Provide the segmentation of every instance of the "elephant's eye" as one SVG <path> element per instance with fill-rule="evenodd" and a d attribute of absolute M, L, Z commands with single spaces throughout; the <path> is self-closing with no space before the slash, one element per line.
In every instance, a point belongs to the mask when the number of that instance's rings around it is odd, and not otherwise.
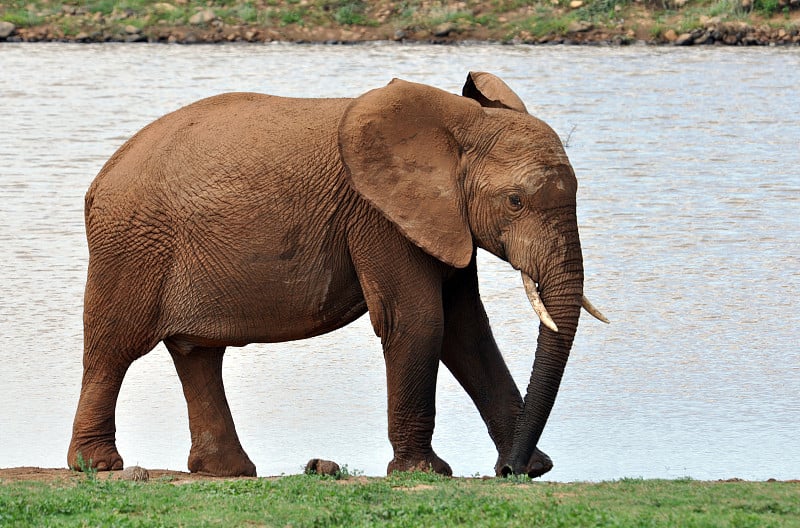
<path fill-rule="evenodd" d="M 511 194 L 509 197 L 509 203 L 512 209 L 517 210 L 519 210 L 522 206 L 522 202 L 520 196 L 517 194 Z"/>

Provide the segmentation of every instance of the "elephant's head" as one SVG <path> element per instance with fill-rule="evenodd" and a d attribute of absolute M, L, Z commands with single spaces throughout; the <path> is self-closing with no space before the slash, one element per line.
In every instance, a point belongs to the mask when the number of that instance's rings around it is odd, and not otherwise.
<path fill-rule="evenodd" d="M 353 101 L 341 122 L 339 132 L 340 151 L 355 189 L 398 227 L 414 244 L 446 263 L 459 268 L 469 265 L 477 245 L 520 269 L 525 290 L 541 322 L 535 358 L 521 416 L 517 423 L 511 454 L 497 466 L 500 473 L 532 473 L 528 464 L 551 411 L 576 331 L 582 304 L 590 308 L 583 296 L 583 265 L 576 215 L 577 181 L 558 135 L 543 122 L 529 115 L 519 97 L 498 78 L 486 73 L 470 73 L 462 97 L 423 85 L 396 80 Z"/>

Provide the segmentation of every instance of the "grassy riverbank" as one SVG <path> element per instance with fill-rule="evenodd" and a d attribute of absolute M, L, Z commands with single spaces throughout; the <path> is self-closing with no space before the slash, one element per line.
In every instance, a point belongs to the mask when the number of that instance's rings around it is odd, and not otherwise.
<path fill-rule="evenodd" d="M 5 526 L 243 526 L 505 526 L 570 526 L 675 526 L 800 527 L 800 482 L 703 482 L 687 480 L 668 481 L 628 479 L 614 482 L 560 484 L 525 480 L 511 481 L 500 479 L 448 479 L 426 474 L 399 474 L 385 478 L 350 477 L 342 479 L 304 475 L 259 479 L 181 481 L 170 475 L 153 478 L 148 482 L 127 482 L 104 475 L 73 474 L 66 478 L 48 482 L 4 481 L 0 476 L 0 525 Z"/>
<path fill-rule="evenodd" d="M 464 41 L 491 41 L 535 44 L 554 43 L 606 43 L 627 44 L 640 41 L 656 44 L 726 44 L 731 45 L 800 44 L 800 0 L 540 0 L 528 1 L 506 0 L 446 2 L 425 0 L 394 1 L 330 0 L 108 0 L 63 1 L 51 0 L 6 0 L 0 4 L 0 41 L 165 42 L 183 43 L 245 41 L 256 42 L 279 41 L 336 43 L 387 40 L 445 43 Z"/>

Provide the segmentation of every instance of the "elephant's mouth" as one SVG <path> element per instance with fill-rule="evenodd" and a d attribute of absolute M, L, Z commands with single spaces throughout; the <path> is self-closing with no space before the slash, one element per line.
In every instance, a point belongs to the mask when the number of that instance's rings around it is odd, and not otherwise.
<path fill-rule="evenodd" d="M 521 272 L 522 279 L 526 294 L 531 305 L 541 322 L 545 326 L 554 332 L 558 333 L 559 331 L 557 326 L 548 312 L 546 307 L 539 294 L 537 282 L 524 272 Z M 582 308 L 586 310 L 592 316 L 605 323 L 609 323 L 609 321 L 584 295 L 582 298 Z"/>

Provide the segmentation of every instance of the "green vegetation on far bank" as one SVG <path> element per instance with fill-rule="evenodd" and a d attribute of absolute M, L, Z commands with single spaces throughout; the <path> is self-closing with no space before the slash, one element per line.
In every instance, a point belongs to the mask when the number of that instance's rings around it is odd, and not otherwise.
<path fill-rule="evenodd" d="M 447 2 L 427 0 L 389 1 L 329 0 L 7 0 L 0 4 L 0 40 L 25 41 L 139 42 L 206 42 L 251 41 L 356 42 L 376 40 L 395 40 L 446 43 L 466 40 L 535 43 L 589 43 L 604 42 L 624 44 L 642 40 L 651 43 L 700 44 L 800 44 L 800 0 L 508 0 Z"/>
<path fill-rule="evenodd" d="M 586 526 L 689 527 L 693 526 L 772 527 L 800 527 L 800 482 L 703 482 L 688 480 L 650 480 L 628 479 L 613 482 L 560 484 L 525 480 L 486 479 L 450 479 L 428 474 L 416 473 L 379 478 L 348 477 L 341 480 L 310 475 L 173 484 L 167 479 L 133 482 L 111 479 L 103 475 L 88 475 L 76 481 L 50 483 L 32 482 L 0 483 L 0 526 L 348 526 L 435 526 L 572 527 Z"/>

